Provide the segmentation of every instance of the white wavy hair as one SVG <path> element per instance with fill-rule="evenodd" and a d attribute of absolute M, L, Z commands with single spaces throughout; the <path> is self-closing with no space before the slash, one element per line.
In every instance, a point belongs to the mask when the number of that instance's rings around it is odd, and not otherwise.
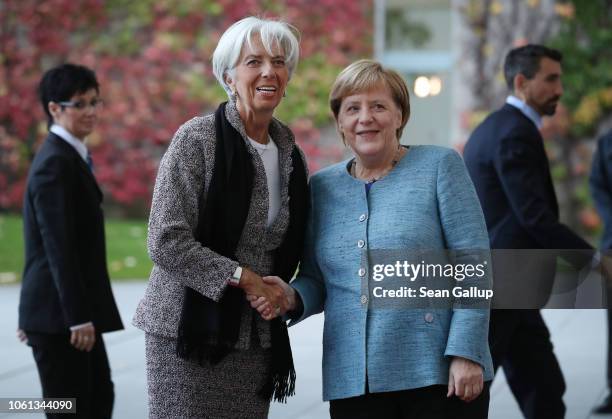
<path fill-rule="evenodd" d="M 221 37 L 213 54 L 212 61 L 214 76 L 230 97 L 231 91 L 225 80 L 225 75 L 228 74 L 232 77 L 243 47 L 246 43 L 252 49 L 253 35 L 259 35 L 264 48 L 268 54 L 273 55 L 272 47 L 278 46 L 282 49 L 289 74 L 290 79 L 297 65 L 299 56 L 299 32 L 294 26 L 282 21 L 258 18 L 251 16 L 238 21 L 228 28 Z"/>

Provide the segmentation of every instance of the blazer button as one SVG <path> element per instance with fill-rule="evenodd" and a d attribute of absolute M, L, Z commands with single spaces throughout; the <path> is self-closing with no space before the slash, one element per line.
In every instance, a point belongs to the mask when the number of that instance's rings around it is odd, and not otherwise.
<path fill-rule="evenodd" d="M 365 241 L 363 240 L 359 240 L 357 243 L 357 244 L 359 248 L 363 248 L 365 245 Z"/>
<path fill-rule="evenodd" d="M 361 214 L 359 218 L 359 221 L 362 222 L 366 220 L 367 219 L 367 215 L 365 214 Z"/>
<path fill-rule="evenodd" d="M 360 268 L 358 272 L 359 276 L 361 277 L 365 276 L 366 272 L 367 271 L 363 268 Z"/>
<path fill-rule="evenodd" d="M 361 304 L 365 304 L 364 305 L 367 303 L 368 299 L 366 295 L 362 295 L 360 299 Z"/>
<path fill-rule="evenodd" d="M 426 313 L 424 317 L 424 320 L 428 323 L 432 323 L 434 319 L 434 315 L 431 313 Z"/>

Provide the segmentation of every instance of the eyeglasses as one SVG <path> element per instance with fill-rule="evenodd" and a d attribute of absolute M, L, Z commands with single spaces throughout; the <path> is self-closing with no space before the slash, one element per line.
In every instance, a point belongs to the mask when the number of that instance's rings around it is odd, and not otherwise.
<path fill-rule="evenodd" d="M 104 105 L 102 99 L 97 98 L 93 99 L 88 103 L 84 101 L 66 101 L 58 102 L 58 104 L 64 107 L 71 107 L 76 109 L 80 111 L 85 110 L 89 106 L 95 109 L 97 109 Z"/>

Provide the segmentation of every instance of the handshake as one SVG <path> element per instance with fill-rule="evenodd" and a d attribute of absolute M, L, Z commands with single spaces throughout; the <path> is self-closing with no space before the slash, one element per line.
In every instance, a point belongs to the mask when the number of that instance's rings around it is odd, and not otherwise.
<path fill-rule="evenodd" d="M 276 276 L 271 276 L 261 277 L 250 270 L 243 268 L 243 272 L 240 280 L 239 287 L 243 289 L 246 294 L 246 298 L 250 303 L 252 308 L 256 309 L 263 319 L 267 320 L 271 320 L 288 312 L 296 309 L 298 305 L 295 290 L 280 278 Z"/>

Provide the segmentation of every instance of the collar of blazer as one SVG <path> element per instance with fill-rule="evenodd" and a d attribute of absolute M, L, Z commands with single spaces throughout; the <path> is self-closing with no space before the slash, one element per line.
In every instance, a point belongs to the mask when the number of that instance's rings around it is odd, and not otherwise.
<path fill-rule="evenodd" d="M 292 131 L 287 126 L 273 116 L 269 126 L 269 135 L 274 141 L 277 147 L 289 150 L 288 154 L 289 156 L 295 143 Z M 248 144 L 248 137 L 242 120 L 236 106 L 236 102 L 229 100 L 225 109 L 225 115 L 227 120 L 240 134 Z"/>
<path fill-rule="evenodd" d="M 524 127 L 528 129 L 534 133 L 539 138 L 543 141 L 542 135 L 540 131 L 533 121 L 528 117 L 519 109 L 512 105 L 507 103 L 505 103 L 500 110 L 509 113 L 518 117 L 522 121 L 524 121 Z"/>
<path fill-rule="evenodd" d="M 75 163 L 83 173 L 82 175 L 87 179 L 88 179 L 98 195 L 100 202 L 102 202 L 103 198 L 103 194 L 93 174 L 85 162 L 76 150 L 69 144 L 60 137 L 53 133 L 49 133 L 48 140 L 55 144 L 65 155 L 69 155 L 75 162 Z"/>

